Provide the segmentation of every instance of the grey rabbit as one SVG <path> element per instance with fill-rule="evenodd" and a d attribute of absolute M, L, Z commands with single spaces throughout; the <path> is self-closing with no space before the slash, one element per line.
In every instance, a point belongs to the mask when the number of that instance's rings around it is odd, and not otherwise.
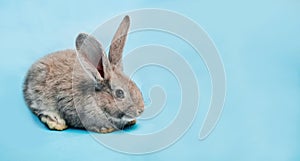
<path fill-rule="evenodd" d="M 129 16 L 125 16 L 118 28 L 111 43 L 108 58 L 104 50 L 99 42 L 92 36 L 81 32 L 76 39 L 76 50 L 65 50 L 52 53 L 42 58 L 32 65 L 28 72 L 24 83 L 23 90 L 25 100 L 30 109 L 49 129 L 56 130 L 63 130 L 69 127 L 78 128 L 83 128 L 92 131 L 102 133 L 107 133 L 115 131 L 136 123 L 136 117 L 140 116 L 144 110 L 144 104 L 142 95 L 139 89 L 134 82 L 123 73 L 122 60 L 122 54 L 129 28 L 130 22 Z"/>

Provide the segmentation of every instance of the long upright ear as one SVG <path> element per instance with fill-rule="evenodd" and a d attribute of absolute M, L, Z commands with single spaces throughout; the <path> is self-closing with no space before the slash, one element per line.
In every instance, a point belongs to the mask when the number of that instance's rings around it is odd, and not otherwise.
<path fill-rule="evenodd" d="M 104 50 L 102 47 L 102 46 L 94 37 L 84 33 L 81 33 L 77 36 L 76 41 L 76 48 L 79 54 L 81 55 L 90 62 L 93 66 L 97 68 L 98 71 L 103 79 L 109 79 L 110 75 L 110 64 L 107 58 Z"/>
<path fill-rule="evenodd" d="M 112 40 L 109 51 L 109 60 L 111 64 L 113 69 L 116 68 L 123 70 L 122 63 L 122 56 L 123 50 L 127 36 L 129 27 L 130 25 L 130 20 L 128 15 L 126 15 L 123 19 L 116 32 Z"/>

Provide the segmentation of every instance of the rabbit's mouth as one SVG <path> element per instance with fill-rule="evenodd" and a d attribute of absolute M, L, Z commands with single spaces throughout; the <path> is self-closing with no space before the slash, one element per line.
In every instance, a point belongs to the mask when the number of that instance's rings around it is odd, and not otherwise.
<path fill-rule="evenodd" d="M 125 127 L 134 125 L 136 123 L 136 119 L 133 117 L 129 116 L 124 113 L 122 117 L 119 117 L 121 115 L 120 113 L 118 117 L 114 117 L 110 116 L 110 117 L 109 121 L 119 129 L 124 129 Z"/>
<path fill-rule="evenodd" d="M 122 112 L 118 114 L 117 118 L 123 121 L 127 122 L 128 121 L 129 122 L 134 120 L 136 118 L 130 114 L 125 112 Z"/>
<path fill-rule="evenodd" d="M 126 116 L 124 116 L 120 119 L 127 122 L 130 122 L 136 119 L 132 117 L 129 117 L 125 115 Z"/>
<path fill-rule="evenodd" d="M 104 109 L 104 112 L 106 116 L 111 123 L 116 126 L 116 128 L 122 129 L 127 126 L 130 125 L 134 125 L 136 121 L 136 116 L 133 111 L 128 110 L 120 111 L 122 110 L 116 111 L 114 114 L 108 113 L 111 112 L 106 110 L 108 109 Z M 132 106 L 131 106 L 126 109 L 128 109 L 132 108 Z"/>

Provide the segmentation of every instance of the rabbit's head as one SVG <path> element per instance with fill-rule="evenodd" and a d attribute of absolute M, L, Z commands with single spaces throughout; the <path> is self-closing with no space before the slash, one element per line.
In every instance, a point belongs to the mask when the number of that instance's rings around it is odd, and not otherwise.
<path fill-rule="evenodd" d="M 127 77 L 123 72 L 122 61 L 122 54 L 126 39 L 129 27 L 130 21 L 128 16 L 125 16 L 119 27 L 116 32 L 111 43 L 108 58 L 106 55 L 104 50 L 101 45 L 93 36 L 86 34 L 82 33 L 77 36 L 76 41 L 76 49 L 80 59 L 82 60 L 81 63 L 85 68 L 85 72 L 89 75 L 89 79 L 93 80 L 93 87 L 89 89 L 92 90 L 96 100 L 98 107 L 110 118 L 121 121 L 125 122 L 132 121 L 142 113 L 144 109 L 144 104 L 141 92 L 134 82 Z"/>

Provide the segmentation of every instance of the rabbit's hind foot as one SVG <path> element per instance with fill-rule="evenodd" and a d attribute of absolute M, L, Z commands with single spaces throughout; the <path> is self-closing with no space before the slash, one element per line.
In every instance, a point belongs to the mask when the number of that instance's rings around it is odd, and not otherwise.
<path fill-rule="evenodd" d="M 66 129 L 67 127 L 65 120 L 63 119 L 57 114 L 53 112 L 48 112 L 38 115 L 40 116 L 40 120 L 47 125 L 48 128 L 52 130 L 56 130 L 60 131 Z"/>

